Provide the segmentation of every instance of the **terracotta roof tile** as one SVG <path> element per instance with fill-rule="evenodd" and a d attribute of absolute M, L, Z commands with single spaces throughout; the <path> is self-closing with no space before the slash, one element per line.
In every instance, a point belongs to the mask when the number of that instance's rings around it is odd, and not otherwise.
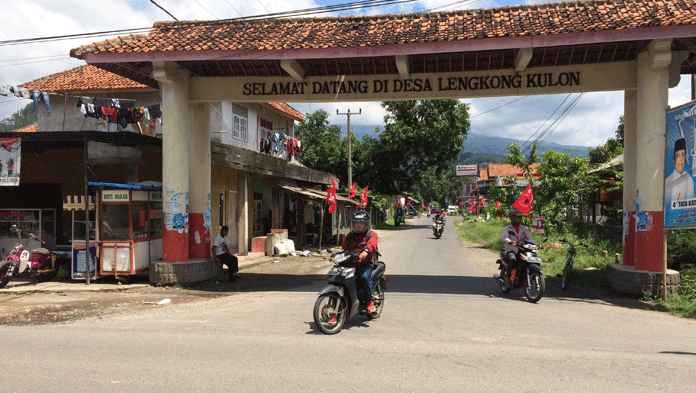
<path fill-rule="evenodd" d="M 490 179 L 502 176 L 507 177 L 511 177 L 518 173 L 522 172 L 521 168 L 507 164 L 494 164 L 492 163 L 488 165 L 487 176 Z M 535 163 L 531 165 L 533 172 L 536 172 L 536 168 L 541 164 Z"/>
<path fill-rule="evenodd" d="M 37 132 L 38 124 L 39 123 L 34 123 L 27 126 L 17 129 L 10 131 L 13 132 L 20 132 L 24 133 L 29 132 Z"/>
<path fill-rule="evenodd" d="M 36 90 L 50 92 L 70 93 L 103 91 L 126 91 L 149 90 L 156 90 L 152 88 L 119 75 L 112 73 L 91 65 L 85 65 L 57 73 L 20 85 L 30 90 Z"/>
<path fill-rule="evenodd" d="M 299 112 L 286 103 L 278 102 L 270 102 L 268 103 L 261 103 L 262 106 L 282 115 L 288 116 L 290 118 L 297 121 L 302 121 L 306 118 Z"/>
<path fill-rule="evenodd" d="M 195 21 L 171 21 L 155 23 L 147 35 L 131 35 L 94 43 L 71 50 L 71 56 L 80 58 L 86 53 L 118 53 L 192 51 L 229 51 L 334 48 L 393 45 L 440 41 L 455 41 L 496 37 L 537 36 L 609 30 L 631 29 L 696 24 L 696 0 L 639 0 L 633 1 L 591 0 L 583 1 L 429 13 L 367 16 L 277 19 Z"/>

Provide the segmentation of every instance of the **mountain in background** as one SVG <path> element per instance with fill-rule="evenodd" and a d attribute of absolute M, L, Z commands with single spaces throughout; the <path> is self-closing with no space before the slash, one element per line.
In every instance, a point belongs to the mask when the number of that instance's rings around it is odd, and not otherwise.
<path fill-rule="evenodd" d="M 504 162 L 504 154 L 508 154 L 507 147 L 509 144 L 514 142 L 520 145 L 524 144 L 524 140 L 491 136 L 475 133 L 470 131 L 464 144 L 464 153 L 460 154 L 457 164 L 470 164 L 484 162 Z M 537 149 L 537 154 L 541 155 L 549 149 L 552 149 L 557 152 L 567 153 L 574 157 L 587 157 L 588 153 L 588 147 L 584 146 L 577 146 L 563 145 L 553 142 L 549 142 L 541 141 Z M 369 135 L 374 138 L 378 138 L 380 134 L 374 132 L 376 126 L 383 130 L 383 126 L 375 125 L 351 125 L 351 132 L 361 139 L 365 135 Z M 343 137 L 347 132 L 346 125 L 340 125 L 343 131 Z"/>

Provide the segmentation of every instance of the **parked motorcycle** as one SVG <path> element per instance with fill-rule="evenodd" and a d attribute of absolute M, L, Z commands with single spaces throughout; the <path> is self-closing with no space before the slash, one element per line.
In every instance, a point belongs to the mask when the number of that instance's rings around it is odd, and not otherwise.
<path fill-rule="evenodd" d="M 500 275 L 494 275 L 494 277 L 499 283 L 501 291 L 506 294 L 513 289 L 519 289 L 524 287 L 528 301 L 534 303 L 538 302 L 543 296 L 545 289 L 545 281 L 541 267 L 541 260 L 537 255 L 540 246 L 530 243 L 518 243 L 519 252 L 519 260 L 517 268 L 513 273 L 511 286 L 508 286 L 502 276 L 505 268 L 505 251 L 500 252 L 500 258 L 496 262 L 501 273 Z M 547 238 L 542 241 L 546 242 Z"/>
<path fill-rule="evenodd" d="M 372 273 L 372 281 L 373 285 L 372 292 L 375 311 L 371 313 L 367 312 L 364 306 L 361 306 L 358 297 L 356 270 L 356 264 L 359 259 L 359 253 L 348 251 L 343 251 L 330 256 L 334 265 L 328 272 L 329 284 L 320 291 L 314 307 L 313 313 L 315 324 L 323 334 L 337 334 L 342 328 L 346 320 L 358 314 L 364 315 L 369 319 L 375 319 L 379 317 L 383 308 L 386 288 L 386 279 L 384 275 L 386 266 L 383 262 L 377 261 Z"/>
<path fill-rule="evenodd" d="M 0 264 L 0 288 L 4 288 L 12 277 L 29 277 L 33 284 L 42 281 L 48 281 L 54 278 L 58 270 L 55 261 L 56 257 L 51 251 L 45 248 L 36 248 L 30 252 L 26 249 L 29 241 L 37 241 L 44 245 L 46 243 L 31 233 L 24 243 L 21 242 L 21 231 L 18 230 L 14 224 L 11 230 L 17 233 L 20 239 L 20 243 L 17 244 L 6 258 Z"/>

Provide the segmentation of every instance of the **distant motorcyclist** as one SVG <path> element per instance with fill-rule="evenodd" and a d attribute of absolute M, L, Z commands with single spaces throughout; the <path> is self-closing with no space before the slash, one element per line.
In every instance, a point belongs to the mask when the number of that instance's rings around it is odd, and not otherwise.
<path fill-rule="evenodd" d="M 523 215 L 519 210 L 513 208 L 510 214 L 511 224 L 502 229 L 502 237 L 504 244 L 505 258 L 506 268 L 504 274 L 504 280 L 506 285 L 512 285 L 512 281 L 511 273 L 516 270 L 518 265 L 519 250 L 517 246 L 520 243 L 530 243 L 535 244 L 530 232 L 524 225 L 521 225 L 521 219 Z"/>
<path fill-rule="evenodd" d="M 438 221 L 441 221 L 443 224 L 442 232 L 444 233 L 444 225 L 446 213 L 439 209 L 436 209 L 435 213 L 434 214 L 432 227 L 433 231 L 433 235 L 435 236 L 437 231 L 436 226 Z"/>
<path fill-rule="evenodd" d="M 368 213 L 362 209 L 354 213 L 351 224 L 352 229 L 350 233 L 344 238 L 342 246 L 343 250 L 356 252 L 360 253 L 359 258 L 360 263 L 356 268 L 356 275 L 359 277 L 358 282 L 360 286 L 358 289 L 359 294 L 362 293 L 361 302 L 365 305 L 368 312 L 375 312 L 376 309 L 372 301 L 372 286 L 371 277 L 373 269 L 373 255 L 377 254 L 378 238 L 378 234 L 370 230 L 370 218 Z"/>

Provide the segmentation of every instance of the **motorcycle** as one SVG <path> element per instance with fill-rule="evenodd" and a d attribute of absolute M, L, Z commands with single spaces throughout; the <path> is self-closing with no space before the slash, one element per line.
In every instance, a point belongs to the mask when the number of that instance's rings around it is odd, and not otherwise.
<path fill-rule="evenodd" d="M 37 241 L 44 245 L 45 242 L 31 233 L 24 243 L 21 242 L 21 230 L 18 230 L 14 224 L 11 230 L 17 233 L 20 241 L 0 264 L 0 288 L 4 288 L 12 277 L 30 277 L 32 284 L 42 281 L 48 281 L 54 278 L 57 272 L 56 259 L 55 255 L 49 250 L 45 248 L 36 248 L 30 252 L 26 249 L 29 241 Z"/>
<path fill-rule="evenodd" d="M 545 290 L 545 281 L 541 267 L 541 260 L 537 254 L 541 246 L 531 243 L 518 243 L 519 255 L 518 267 L 511 275 L 511 286 L 507 285 L 503 277 L 503 272 L 506 266 L 505 258 L 506 251 L 500 251 L 500 258 L 496 262 L 501 273 L 500 275 L 497 274 L 493 276 L 499 283 L 501 291 L 506 294 L 513 289 L 519 289 L 524 287 L 526 296 L 529 302 L 536 303 L 542 298 Z M 543 242 L 547 241 L 546 237 Z"/>
<path fill-rule="evenodd" d="M 355 265 L 359 259 L 359 253 L 348 251 L 343 251 L 330 256 L 334 266 L 328 271 L 329 284 L 320 291 L 313 310 L 314 321 L 319 330 L 325 334 L 337 334 L 342 328 L 346 320 L 358 314 L 364 315 L 369 319 L 375 319 L 380 316 L 383 308 L 386 288 L 386 279 L 384 275 L 386 266 L 383 262 L 377 261 L 372 273 L 372 292 L 375 311 L 371 313 L 367 311 L 358 298 L 357 278 Z"/>
<path fill-rule="evenodd" d="M 405 224 L 405 213 L 403 208 L 402 207 L 398 207 L 395 211 L 394 220 L 394 224 L 395 226 L 399 226 L 401 224 Z"/>
<path fill-rule="evenodd" d="M 444 230 L 445 223 L 444 219 L 445 220 L 443 216 L 439 216 L 441 217 L 436 218 L 434 223 L 433 226 L 433 234 L 436 238 L 440 238 Z"/>

